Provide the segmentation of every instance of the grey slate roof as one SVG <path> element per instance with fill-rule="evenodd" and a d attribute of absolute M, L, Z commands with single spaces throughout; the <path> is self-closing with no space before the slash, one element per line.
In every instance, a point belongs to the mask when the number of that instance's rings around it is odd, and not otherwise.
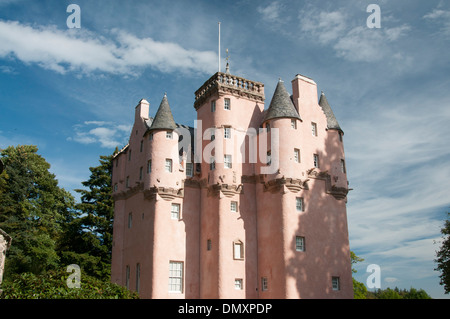
<path fill-rule="evenodd" d="M 301 120 L 301 119 L 282 81 L 280 80 L 278 83 L 263 122 L 271 119 L 278 118 L 288 118 L 297 119 Z"/>
<path fill-rule="evenodd" d="M 164 95 L 158 110 L 152 122 L 151 126 L 148 130 L 164 130 L 162 129 L 169 130 L 173 130 L 177 127 L 175 122 L 169 105 L 168 100 L 166 95 Z"/>
<path fill-rule="evenodd" d="M 338 130 L 342 132 L 343 132 L 339 125 L 339 124 L 330 106 L 324 93 L 322 92 L 320 97 L 319 104 L 321 107 L 327 119 L 327 128 L 330 129 Z"/>

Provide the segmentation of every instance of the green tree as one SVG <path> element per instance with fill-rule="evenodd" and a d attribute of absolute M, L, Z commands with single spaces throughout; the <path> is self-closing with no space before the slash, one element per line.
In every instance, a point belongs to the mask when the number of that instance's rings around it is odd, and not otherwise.
<path fill-rule="evenodd" d="M 450 211 L 447 215 L 447 219 L 444 224 L 444 226 L 441 230 L 443 241 L 439 251 L 436 252 L 436 259 L 434 260 L 437 264 L 435 270 L 440 272 L 440 284 L 444 286 L 444 290 L 446 294 L 450 294 Z"/>
<path fill-rule="evenodd" d="M 70 193 L 59 187 L 55 175 L 49 172 L 50 166 L 42 156 L 38 154 L 38 147 L 30 145 L 20 145 L 16 147 L 10 146 L 1 151 L 2 159 L 5 165 L 5 170 L 0 176 L 0 228 L 4 229 L 13 239 L 14 243 L 9 250 L 5 268 L 6 276 L 11 273 L 31 272 L 37 274 L 57 266 L 59 258 L 56 251 L 63 221 L 70 213 L 70 209 L 74 204 L 74 200 Z"/>
<path fill-rule="evenodd" d="M 353 278 L 353 283 L 354 299 L 366 299 L 367 294 L 367 290 L 366 286 L 362 283 Z M 357 272 L 357 270 L 353 268 L 353 265 L 359 262 L 365 261 L 364 260 L 364 259 L 359 257 L 352 251 L 350 251 L 351 262 L 352 266 L 352 272 L 353 274 Z"/>
<path fill-rule="evenodd" d="M 83 270 L 90 275 L 103 280 L 108 280 L 110 275 L 111 252 L 112 246 L 112 230 L 113 224 L 114 206 L 111 194 L 111 182 L 112 156 L 100 156 L 100 165 L 95 167 L 89 167 L 91 174 L 87 181 L 81 182 L 85 189 L 74 190 L 81 194 L 81 203 L 76 204 L 76 213 L 67 217 L 64 236 L 61 242 L 60 249 L 61 260 L 67 265 L 75 263 L 79 265 Z"/>

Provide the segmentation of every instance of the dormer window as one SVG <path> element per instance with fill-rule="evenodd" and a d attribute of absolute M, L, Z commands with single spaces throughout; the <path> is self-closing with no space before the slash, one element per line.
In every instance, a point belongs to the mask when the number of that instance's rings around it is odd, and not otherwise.
<path fill-rule="evenodd" d="M 173 132 L 171 131 L 166 131 L 166 139 L 172 139 L 173 137 Z"/>

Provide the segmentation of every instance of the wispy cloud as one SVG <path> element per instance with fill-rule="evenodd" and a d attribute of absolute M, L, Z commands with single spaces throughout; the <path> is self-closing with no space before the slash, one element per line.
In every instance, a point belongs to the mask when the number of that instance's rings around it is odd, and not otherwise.
<path fill-rule="evenodd" d="M 74 131 L 75 135 L 67 138 L 67 140 L 77 142 L 83 144 L 100 144 L 101 147 L 106 148 L 113 148 L 117 146 L 120 147 L 125 144 L 129 136 L 131 129 L 131 125 L 117 125 L 111 122 L 101 121 L 86 121 L 82 124 L 78 124 L 74 126 Z"/>
<path fill-rule="evenodd" d="M 431 21 L 440 25 L 440 31 L 444 34 L 448 36 L 450 36 L 450 11 L 449 11 L 436 8 L 431 12 L 426 14 L 423 18 L 427 20 Z"/>
<path fill-rule="evenodd" d="M 88 73 L 96 71 L 117 74 L 139 74 L 143 68 L 149 67 L 164 72 L 197 72 L 204 73 L 211 72 L 216 67 L 216 54 L 211 51 L 201 51 L 190 49 L 186 49 L 175 43 L 167 42 L 159 42 L 149 38 L 140 39 L 122 30 L 111 30 L 109 39 L 94 34 L 85 29 L 70 29 L 62 31 L 50 26 L 46 27 L 41 26 L 35 27 L 24 25 L 16 21 L 0 21 L 0 58 L 13 57 L 25 63 L 36 64 L 44 68 L 63 74 L 70 71 Z"/>

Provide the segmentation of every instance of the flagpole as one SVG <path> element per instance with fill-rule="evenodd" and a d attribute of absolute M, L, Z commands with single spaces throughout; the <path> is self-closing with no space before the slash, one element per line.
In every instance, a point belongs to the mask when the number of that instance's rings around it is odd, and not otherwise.
<path fill-rule="evenodd" d="M 222 23 L 218 22 L 219 28 L 218 46 L 218 71 L 221 72 L 221 62 L 220 45 L 220 24 Z"/>

